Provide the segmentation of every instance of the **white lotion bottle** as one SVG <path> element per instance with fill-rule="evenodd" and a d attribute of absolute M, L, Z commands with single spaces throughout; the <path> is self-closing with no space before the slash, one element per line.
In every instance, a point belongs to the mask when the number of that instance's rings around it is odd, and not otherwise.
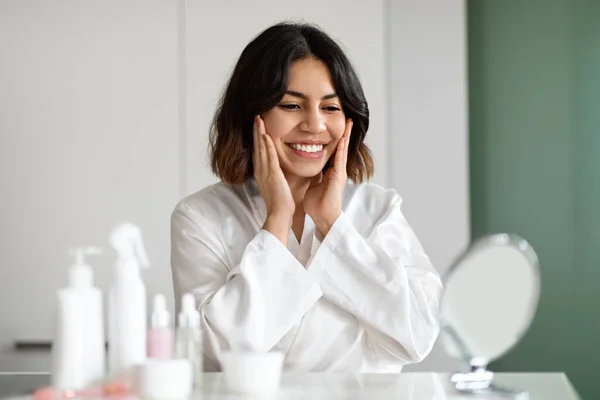
<path fill-rule="evenodd" d="M 201 327 L 200 322 L 200 312 L 196 309 L 194 296 L 190 293 L 186 293 L 182 296 L 181 305 L 181 310 L 178 317 L 178 326 L 176 334 L 176 354 L 178 358 L 184 358 L 189 360 L 192 364 L 194 385 L 196 389 L 201 387 L 202 382 L 203 364 L 203 344 Z"/>
<path fill-rule="evenodd" d="M 80 390 L 103 381 L 105 373 L 105 348 L 102 297 L 101 291 L 93 285 L 93 270 L 84 260 L 85 255 L 101 255 L 101 249 L 94 247 L 83 247 L 70 250 L 71 255 L 75 257 L 75 261 L 69 270 L 69 285 L 57 293 L 57 304 L 54 339 L 52 345 L 52 385 L 58 390 Z"/>
<path fill-rule="evenodd" d="M 140 266 L 149 267 L 149 262 L 143 244 L 140 229 L 135 225 L 128 223 L 123 223 L 115 228 L 110 235 L 110 240 L 118 255 L 114 271 L 114 279 L 110 288 L 109 301 L 109 374 L 111 379 L 121 379 L 128 383 L 134 384 L 136 369 L 146 361 L 147 333 L 147 322 L 146 289 L 140 273 Z"/>

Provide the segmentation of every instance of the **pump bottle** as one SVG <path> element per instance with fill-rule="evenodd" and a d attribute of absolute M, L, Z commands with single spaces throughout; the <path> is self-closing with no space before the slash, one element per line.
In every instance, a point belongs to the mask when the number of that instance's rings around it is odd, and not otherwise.
<path fill-rule="evenodd" d="M 85 255 L 101 255 L 101 249 L 94 247 L 73 248 L 70 253 L 76 258 L 69 270 L 69 285 L 57 292 L 57 302 L 54 335 L 52 346 L 52 383 L 55 388 L 61 390 L 80 390 L 99 382 L 104 378 L 105 370 L 105 352 L 102 295 L 101 291 L 93 285 L 93 270 L 84 260 Z"/>

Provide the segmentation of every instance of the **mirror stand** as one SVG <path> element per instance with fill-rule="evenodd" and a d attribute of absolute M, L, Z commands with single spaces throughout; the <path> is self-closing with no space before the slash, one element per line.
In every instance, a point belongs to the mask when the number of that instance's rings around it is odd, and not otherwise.
<path fill-rule="evenodd" d="M 462 372 L 456 373 L 451 376 L 451 381 L 457 390 L 462 391 L 475 391 L 487 389 L 491 386 L 493 379 L 493 372 L 487 370 L 487 363 L 482 365 L 481 363 L 475 362 L 476 358 L 471 361 L 470 372 Z"/>
<path fill-rule="evenodd" d="M 493 396 L 497 398 L 502 398 L 520 400 L 529 400 L 528 393 L 524 391 L 514 390 L 497 386 L 493 384 L 494 372 L 487 370 L 487 360 L 480 358 L 472 358 L 470 362 L 470 371 L 455 373 L 451 376 L 450 381 L 454 384 L 454 388 L 459 392 L 472 394 L 474 395 Z"/>

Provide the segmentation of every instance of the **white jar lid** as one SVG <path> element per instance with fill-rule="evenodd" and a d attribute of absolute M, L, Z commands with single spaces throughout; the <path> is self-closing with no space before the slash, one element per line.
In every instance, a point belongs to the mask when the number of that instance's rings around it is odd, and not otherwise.
<path fill-rule="evenodd" d="M 185 399 L 191 395 L 193 386 L 192 367 L 191 362 L 186 359 L 148 359 L 144 364 L 140 366 L 137 385 L 139 394 L 144 398 L 156 400 L 172 400 Z"/>

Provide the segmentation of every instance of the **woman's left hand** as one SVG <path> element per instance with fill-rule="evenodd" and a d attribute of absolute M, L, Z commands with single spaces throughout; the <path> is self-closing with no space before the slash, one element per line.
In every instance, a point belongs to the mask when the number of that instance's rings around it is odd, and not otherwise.
<path fill-rule="evenodd" d="M 305 194 L 303 204 L 304 210 L 313 220 L 320 233 L 325 237 L 333 224 L 342 212 L 342 197 L 347 179 L 347 172 L 346 168 L 347 164 L 348 149 L 352 127 L 352 120 L 348 119 L 346 123 L 344 134 L 339 140 L 334 158 L 333 165 L 323 174 L 316 176 Z"/>

